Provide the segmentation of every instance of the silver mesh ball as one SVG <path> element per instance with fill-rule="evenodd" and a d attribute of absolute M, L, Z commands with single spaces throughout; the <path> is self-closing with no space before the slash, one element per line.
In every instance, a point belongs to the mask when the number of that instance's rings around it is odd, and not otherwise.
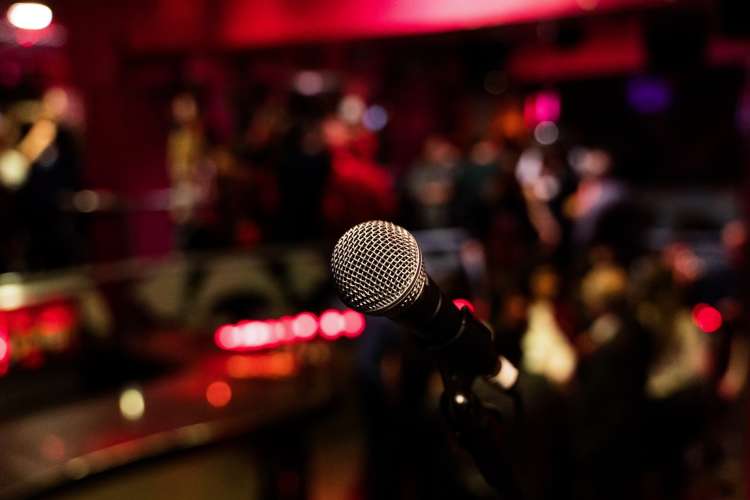
<path fill-rule="evenodd" d="M 386 221 L 369 221 L 350 228 L 337 242 L 331 260 L 331 271 L 342 301 L 357 311 L 368 314 L 394 314 L 412 304 L 417 298 L 427 282 L 427 276 L 423 266 L 422 257 L 416 241 L 410 233 L 402 227 Z"/>

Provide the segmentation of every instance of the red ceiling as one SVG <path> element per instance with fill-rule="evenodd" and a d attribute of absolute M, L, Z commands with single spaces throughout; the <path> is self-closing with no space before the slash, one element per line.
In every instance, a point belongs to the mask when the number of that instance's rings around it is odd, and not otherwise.
<path fill-rule="evenodd" d="M 132 45 L 138 49 L 165 48 L 181 48 L 198 45 L 219 48 L 238 48 L 312 41 L 433 33 L 478 28 L 584 14 L 591 10 L 602 11 L 662 3 L 667 0 L 357 0 L 266 0 L 258 1 L 236 0 L 155 0 L 156 7 L 148 9 L 131 36 Z"/>

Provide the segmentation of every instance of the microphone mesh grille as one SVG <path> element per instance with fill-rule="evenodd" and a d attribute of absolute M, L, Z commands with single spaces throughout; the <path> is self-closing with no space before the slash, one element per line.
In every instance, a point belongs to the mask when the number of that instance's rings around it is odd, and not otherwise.
<path fill-rule="evenodd" d="M 414 237 L 405 229 L 392 223 L 383 221 L 369 221 L 352 227 L 339 239 L 334 249 L 331 261 L 331 271 L 341 299 L 349 306 L 358 311 L 369 314 L 379 314 L 394 313 L 409 306 L 417 299 L 427 280 L 420 251 Z"/>

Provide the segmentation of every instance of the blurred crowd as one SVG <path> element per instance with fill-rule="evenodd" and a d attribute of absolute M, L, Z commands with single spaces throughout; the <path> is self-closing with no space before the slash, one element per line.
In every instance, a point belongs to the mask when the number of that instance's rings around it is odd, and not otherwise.
<path fill-rule="evenodd" d="M 269 92 L 253 111 L 237 146 L 211 145 L 194 94 L 182 93 L 173 100 L 174 128 L 170 136 L 169 158 L 173 184 L 188 200 L 173 212 L 184 248 L 207 248 L 219 242 L 252 246 L 264 240 L 296 241 L 334 238 L 356 222 L 379 218 L 397 221 L 411 229 L 463 228 L 478 243 L 487 263 L 487 286 L 472 297 L 480 315 L 495 327 L 500 351 L 530 374 L 538 396 L 527 402 L 530 415 L 549 429 L 539 433 L 535 472 L 528 474 L 533 498 L 703 498 L 734 487 L 725 480 L 732 453 L 715 429 L 732 401 L 740 396 L 747 376 L 748 342 L 744 333 L 738 269 L 744 269 L 745 226 L 735 219 L 713 229 L 719 256 L 707 260 L 690 241 L 676 238 L 664 245 L 649 245 L 653 214 L 641 204 L 635 188 L 617 175 L 616 159 L 603 143 L 561 146 L 555 116 L 529 117 L 528 101 L 504 100 L 493 109 L 484 129 L 462 144 L 448 134 L 427 133 L 413 159 L 404 165 L 386 163 L 397 148 L 382 131 L 389 121 L 389 108 L 366 102 L 363 95 L 322 92 L 324 74 L 300 73 L 291 92 Z M 422 458 L 430 438 L 419 439 L 426 417 L 415 409 L 429 393 L 429 380 L 399 347 L 394 355 L 386 337 L 372 347 L 363 391 L 369 423 L 371 497 L 392 498 L 440 481 L 414 479 L 414 470 L 395 456 L 411 462 L 402 439 L 406 435 L 418 440 Z M 538 109 L 560 109 L 555 93 L 542 93 L 532 104 Z M 432 464 L 418 467 L 427 477 L 447 466 L 438 450 Z M 434 499 L 437 492 L 427 489 L 422 497 Z M 409 121 L 391 107 L 392 114 Z"/>
<path fill-rule="evenodd" d="M 539 386 L 539 400 L 528 401 L 530 413 L 541 407 L 542 420 L 554 418 L 557 431 L 544 446 L 558 449 L 538 456 L 559 457 L 575 471 L 540 466 L 539 471 L 557 471 L 538 483 L 549 498 L 684 498 L 684 488 L 707 488 L 691 498 L 704 498 L 721 487 L 721 472 L 708 485 L 686 480 L 692 470 L 723 466 L 728 452 L 714 426 L 723 417 L 728 402 L 739 397 L 747 377 L 749 345 L 744 332 L 740 278 L 747 241 L 744 223 L 733 219 L 714 230 L 720 256 L 709 261 L 688 241 L 675 239 L 664 245 L 649 245 L 652 214 L 641 203 L 636 189 L 618 175 L 619 160 L 604 142 L 568 144 L 558 140 L 559 95 L 549 92 L 482 101 L 466 127 L 444 127 L 430 123 L 429 107 L 407 92 L 379 105 L 365 93 L 334 86 L 325 72 L 297 72 L 288 87 L 255 89 L 236 133 L 219 132 L 199 91 L 181 90 L 171 99 L 171 125 L 165 150 L 170 186 L 166 207 L 173 222 L 175 247 L 186 252 L 252 247 L 269 242 L 331 241 L 353 224 L 370 219 L 391 219 L 415 231 L 462 227 L 487 265 L 486 284 L 470 297 L 480 316 L 494 326 L 500 351 L 526 371 Z M 0 178 L 4 186 L 1 201 L 15 207 L 4 211 L 3 226 L 12 236 L 3 256 L 3 269 L 45 269 L 77 263 L 79 241 L 63 206 L 65 200 L 84 213 L 92 193 L 69 196 L 79 188 L 75 155 L 61 115 L 60 94 L 49 94 L 31 111 L 4 114 L 0 123 Z M 373 415 L 383 415 L 403 405 L 413 407 L 414 390 L 401 394 L 393 388 L 391 359 L 380 351 L 376 356 L 380 366 Z M 32 219 L 7 217 L 15 209 Z M 367 469 L 376 475 L 385 468 L 376 464 Z M 371 438 L 384 430 L 371 428 Z"/>

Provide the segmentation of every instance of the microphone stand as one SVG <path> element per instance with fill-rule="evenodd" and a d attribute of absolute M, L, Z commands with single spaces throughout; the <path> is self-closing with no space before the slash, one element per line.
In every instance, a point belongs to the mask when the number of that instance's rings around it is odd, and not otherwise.
<path fill-rule="evenodd" d="M 441 411 L 462 447 L 469 452 L 485 479 L 505 500 L 524 500 L 518 479 L 514 477 L 513 450 L 523 449 L 517 430 L 521 423 L 523 410 L 520 396 L 514 389 L 501 389 L 489 379 L 487 373 L 476 373 L 476 365 L 472 368 L 466 357 L 456 358 L 456 349 L 462 346 L 486 344 L 486 335 L 492 340 L 493 333 L 466 310 L 462 310 L 465 320 L 458 334 L 448 344 L 428 347 L 435 356 L 444 387 L 440 403 Z M 492 347 L 491 353 L 499 367 L 499 358 Z M 486 362 L 479 365 L 487 367 Z"/>
<path fill-rule="evenodd" d="M 468 377 L 446 372 L 440 369 L 445 388 L 440 403 L 442 412 L 458 441 L 469 453 L 488 484 L 500 494 L 502 499 L 513 500 L 524 500 L 519 482 L 514 476 L 511 449 L 518 448 L 513 442 L 514 430 L 519 423 L 514 421 L 514 416 L 501 411 L 493 404 L 476 394 L 476 382 Z M 520 406 L 517 398 L 513 396 L 515 407 Z M 506 393 L 510 395 L 515 392 L 510 390 Z"/>

